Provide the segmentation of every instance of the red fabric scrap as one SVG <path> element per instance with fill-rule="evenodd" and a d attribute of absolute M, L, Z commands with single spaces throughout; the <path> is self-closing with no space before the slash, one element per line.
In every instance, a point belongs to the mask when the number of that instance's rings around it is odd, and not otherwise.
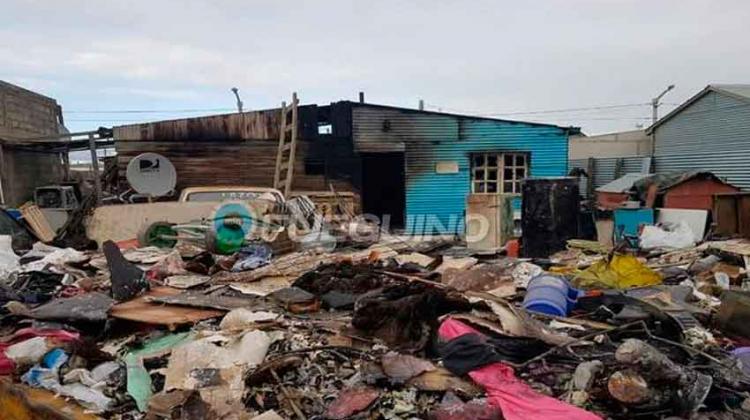
<path fill-rule="evenodd" d="M 490 404 L 500 408 L 506 420 L 566 420 L 570 419 L 583 420 L 602 420 L 595 414 L 553 398 L 538 393 L 525 383 L 516 377 L 512 368 L 506 364 L 500 362 L 490 364 L 469 373 L 472 380 L 484 388 Z M 438 332 L 440 339 L 447 341 L 466 334 L 482 334 L 473 328 L 457 320 L 447 318 L 440 326 Z"/>
<path fill-rule="evenodd" d="M 78 340 L 80 336 L 79 333 L 58 329 L 23 328 L 15 332 L 6 342 L 7 343 L 12 344 L 32 338 L 37 337 L 48 337 L 53 338 L 61 342 L 69 342 Z"/>

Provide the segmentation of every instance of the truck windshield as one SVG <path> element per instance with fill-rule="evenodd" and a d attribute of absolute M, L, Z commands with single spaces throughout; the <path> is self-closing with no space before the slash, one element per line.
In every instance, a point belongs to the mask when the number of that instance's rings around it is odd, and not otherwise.
<path fill-rule="evenodd" d="M 186 201 L 195 202 L 219 201 L 232 200 L 236 200 L 245 201 L 257 199 L 261 194 L 260 192 L 244 191 L 215 191 L 211 192 L 197 192 L 191 193 L 187 196 Z"/>
<path fill-rule="evenodd" d="M 63 207 L 62 195 L 60 190 L 56 189 L 41 189 L 36 191 L 36 197 L 37 205 L 41 208 L 59 208 Z"/>

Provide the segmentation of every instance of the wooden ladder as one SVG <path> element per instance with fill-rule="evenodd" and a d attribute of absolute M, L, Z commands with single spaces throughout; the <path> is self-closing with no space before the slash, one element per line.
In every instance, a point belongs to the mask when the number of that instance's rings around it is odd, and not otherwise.
<path fill-rule="evenodd" d="M 282 192 L 287 199 L 291 192 L 296 149 L 298 133 L 298 100 L 296 92 L 293 95 L 291 104 L 287 107 L 286 102 L 282 102 L 278 149 L 277 154 L 274 178 L 274 187 Z"/>

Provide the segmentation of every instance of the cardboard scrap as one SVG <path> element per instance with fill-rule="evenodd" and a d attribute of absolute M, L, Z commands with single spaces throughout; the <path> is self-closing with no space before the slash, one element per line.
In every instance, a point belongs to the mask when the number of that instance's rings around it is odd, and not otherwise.
<path fill-rule="evenodd" d="M 427 267 L 432 264 L 435 259 L 426 255 L 417 252 L 413 252 L 409 254 L 401 254 L 396 256 L 395 259 L 398 264 L 401 265 L 408 263 L 416 264 L 422 267 Z"/>
<path fill-rule="evenodd" d="M 245 389 L 244 376 L 248 369 L 262 363 L 273 340 L 270 334 L 257 330 L 253 330 L 242 334 L 237 335 L 217 333 L 202 337 L 178 347 L 172 351 L 166 373 L 164 390 L 198 390 L 203 400 L 220 416 L 238 408 L 233 405 L 240 404 Z"/>
<path fill-rule="evenodd" d="M 471 291 L 486 292 L 499 297 L 508 297 L 516 294 L 516 286 L 513 278 L 511 274 L 511 267 L 497 265 L 485 264 L 474 267 L 469 270 L 465 270 L 453 268 L 446 269 L 442 277 L 442 283 L 459 291 Z"/>
<path fill-rule="evenodd" d="M 271 410 L 264 412 L 264 413 L 254 417 L 250 420 L 285 420 L 273 410 Z"/>
<path fill-rule="evenodd" d="M 156 287 L 150 291 L 132 300 L 113 306 L 110 311 L 110 315 L 115 318 L 152 324 L 174 326 L 185 324 L 191 324 L 206 319 L 222 316 L 225 312 L 211 309 L 204 309 L 160 304 L 151 302 L 149 298 L 155 298 L 172 296 L 182 293 L 177 289 L 166 287 Z"/>
<path fill-rule="evenodd" d="M 268 322 L 273 321 L 279 318 L 279 314 L 273 312 L 261 311 L 254 311 L 243 308 L 239 308 L 231 311 L 225 315 L 220 324 L 220 329 L 225 330 L 230 330 L 251 329 L 258 323 Z"/>
<path fill-rule="evenodd" d="M 478 259 L 471 257 L 464 257 L 460 258 L 445 256 L 441 265 L 436 268 L 435 272 L 442 274 L 450 268 L 461 270 L 466 270 L 477 264 Z"/>
<path fill-rule="evenodd" d="M 278 277 L 267 277 L 251 283 L 233 283 L 229 284 L 230 288 L 244 294 L 264 297 L 274 292 L 291 286 L 292 282 L 297 278 L 295 277 L 276 276 Z"/>
<path fill-rule="evenodd" d="M 168 286 L 181 289 L 188 289 L 200 285 L 204 284 L 210 281 L 210 276 L 198 275 L 177 275 L 168 277 L 163 281 Z"/>
<path fill-rule="evenodd" d="M 382 368 L 384 373 L 395 383 L 403 383 L 425 372 L 431 371 L 435 369 L 434 364 L 430 361 L 409 355 L 399 354 L 391 351 L 382 356 Z"/>
<path fill-rule="evenodd" d="M 152 382 L 149 374 L 144 367 L 143 360 L 162 356 L 169 353 L 175 347 L 192 339 L 192 333 L 181 333 L 177 334 L 173 334 L 150 340 L 144 344 L 141 348 L 129 352 L 124 358 L 127 369 L 127 389 L 128 393 L 136 402 L 137 407 L 141 411 L 145 411 L 152 394 Z"/>
<path fill-rule="evenodd" d="M 467 381 L 456 376 L 446 369 L 442 367 L 438 367 L 434 369 L 424 372 L 408 381 L 407 385 L 412 386 L 424 391 L 439 391 L 441 392 L 450 391 L 467 396 L 477 396 L 481 394 L 482 390 L 477 386 L 471 382 Z"/>

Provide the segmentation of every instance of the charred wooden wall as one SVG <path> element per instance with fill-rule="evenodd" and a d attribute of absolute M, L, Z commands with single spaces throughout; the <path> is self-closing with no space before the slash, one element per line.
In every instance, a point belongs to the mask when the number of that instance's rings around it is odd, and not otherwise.
<path fill-rule="evenodd" d="M 177 173 L 177 190 L 194 186 L 232 185 L 272 186 L 277 152 L 280 109 L 267 110 L 202 117 L 114 127 L 114 136 L 120 182 L 125 185 L 125 171 L 130 160 L 141 153 L 154 152 L 167 157 L 175 166 Z M 293 187 L 295 191 L 328 190 L 330 182 L 339 191 L 357 191 L 356 177 L 334 170 L 340 165 L 332 163 L 330 159 L 340 159 L 344 166 L 357 166 L 351 147 L 351 139 L 340 139 L 334 142 L 330 136 L 318 136 L 318 108 L 314 105 L 299 107 L 300 139 L 296 153 Z"/>

